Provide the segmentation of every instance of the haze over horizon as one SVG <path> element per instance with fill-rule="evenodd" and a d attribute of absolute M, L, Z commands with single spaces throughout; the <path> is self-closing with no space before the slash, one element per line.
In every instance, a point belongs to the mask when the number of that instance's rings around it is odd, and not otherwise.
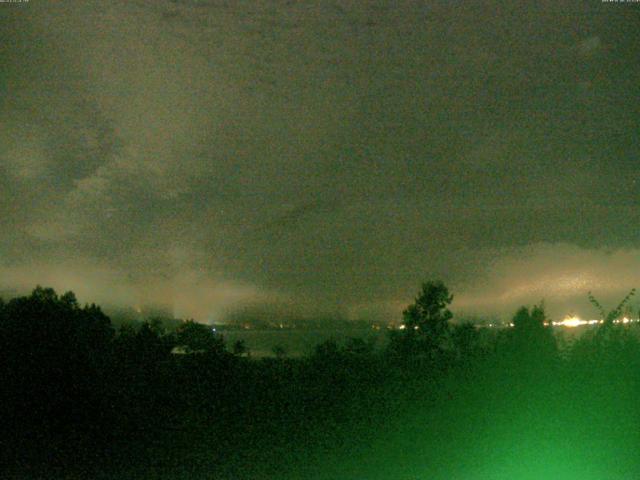
<path fill-rule="evenodd" d="M 639 166 L 640 54 L 636 4 L 564 1 L 462 3 L 401 1 L 391 5 L 373 0 L 291 1 L 82 1 L 2 4 L 0 14 L 0 180 L 0 288 L 25 292 L 38 284 L 76 292 L 81 301 L 118 305 L 168 305 L 176 316 L 214 321 L 246 307 L 319 316 L 336 312 L 348 318 L 398 318 L 425 279 L 441 278 L 454 294 L 453 311 L 503 316 L 544 299 L 552 317 L 568 315 L 595 316 L 585 294 L 589 291 L 611 308 L 633 287 L 640 287 L 640 203 Z"/>

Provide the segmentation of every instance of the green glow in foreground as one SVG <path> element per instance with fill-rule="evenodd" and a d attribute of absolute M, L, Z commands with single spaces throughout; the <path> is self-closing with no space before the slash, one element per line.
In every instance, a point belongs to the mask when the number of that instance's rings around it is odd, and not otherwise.
<path fill-rule="evenodd" d="M 617 444 L 605 445 L 601 442 L 591 441 L 591 446 L 577 446 L 572 448 L 559 438 L 554 438 L 555 442 L 551 441 L 544 446 L 542 441 L 526 442 L 493 454 L 488 454 L 483 458 L 475 457 L 472 465 L 465 465 L 466 478 L 496 480 L 603 480 L 631 480 L 639 477 L 634 473 L 635 461 L 631 444 L 622 449 Z"/>

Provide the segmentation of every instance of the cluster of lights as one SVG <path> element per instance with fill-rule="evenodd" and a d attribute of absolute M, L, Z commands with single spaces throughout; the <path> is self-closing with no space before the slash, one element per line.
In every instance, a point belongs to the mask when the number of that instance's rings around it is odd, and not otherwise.
<path fill-rule="evenodd" d="M 591 320 L 583 320 L 576 316 L 568 317 L 561 321 L 557 322 L 553 321 L 550 325 L 555 326 L 573 328 L 582 326 L 603 324 L 605 320 L 599 320 L 595 319 Z M 640 322 L 640 319 L 631 319 L 627 317 L 622 317 L 624 318 L 612 320 L 614 324 L 627 324 Z M 514 327 L 514 323 L 500 324 L 489 323 L 488 328 Z M 404 330 L 408 327 L 404 324 L 400 324 L 398 327 L 399 330 Z M 418 330 L 420 326 L 414 326 L 414 330 Z M 549 326 L 549 323 L 545 322 L 545 326 Z"/>
<path fill-rule="evenodd" d="M 401 324 L 398 328 L 401 330 L 404 330 L 408 327 L 404 324 Z M 412 328 L 414 328 L 414 330 L 418 330 L 419 328 L 420 327 L 416 325 Z"/>
<path fill-rule="evenodd" d="M 572 316 L 564 319 L 564 320 L 557 322 L 552 322 L 552 326 L 561 326 L 566 327 L 573 328 L 586 325 L 595 325 L 603 323 L 603 321 L 594 319 L 595 320 L 583 320 L 576 316 Z"/>
<path fill-rule="evenodd" d="M 583 320 L 576 316 L 572 316 L 574 317 L 569 317 L 559 322 L 552 322 L 552 326 L 562 326 L 571 328 L 576 327 L 587 325 L 595 325 L 602 324 L 605 320 Z M 624 317 L 621 319 L 612 320 L 614 324 L 622 324 L 637 323 L 640 319 L 629 319 L 628 317 Z"/>

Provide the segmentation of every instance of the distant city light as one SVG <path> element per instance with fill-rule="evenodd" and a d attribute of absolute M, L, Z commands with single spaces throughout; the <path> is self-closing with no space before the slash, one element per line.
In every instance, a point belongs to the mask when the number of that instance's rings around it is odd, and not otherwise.
<path fill-rule="evenodd" d="M 605 323 L 602 319 L 583 320 L 576 316 L 566 318 L 559 322 L 552 322 L 554 326 L 560 326 L 572 328 L 587 325 L 595 325 Z M 631 319 L 627 317 L 623 317 L 622 319 L 613 320 L 613 323 L 618 324 L 622 324 L 637 323 L 640 319 Z"/>
<path fill-rule="evenodd" d="M 574 328 L 582 326 L 589 326 L 603 324 L 605 320 L 599 319 L 584 320 L 576 316 L 568 316 L 560 321 L 544 322 L 545 327 L 551 325 L 555 327 L 561 327 Z M 625 325 L 633 323 L 640 323 L 640 318 L 636 319 L 625 317 L 622 318 L 613 320 L 613 324 L 623 324 Z M 511 322 L 507 323 L 490 323 L 483 325 L 490 328 L 513 328 L 514 324 Z M 389 328 L 396 328 L 400 330 L 404 330 L 408 328 L 404 323 L 396 326 L 390 325 Z M 482 324 L 475 324 L 476 328 L 483 328 Z M 419 329 L 418 325 L 413 327 L 415 330 Z"/>
<path fill-rule="evenodd" d="M 588 321 L 582 320 L 578 317 L 574 316 L 565 319 L 559 322 L 553 322 L 554 327 L 555 326 L 560 326 L 571 327 L 571 328 L 580 326 L 588 324 Z"/>

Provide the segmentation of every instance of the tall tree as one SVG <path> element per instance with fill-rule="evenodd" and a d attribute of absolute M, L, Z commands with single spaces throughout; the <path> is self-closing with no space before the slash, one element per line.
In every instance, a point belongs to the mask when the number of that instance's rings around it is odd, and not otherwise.
<path fill-rule="evenodd" d="M 391 340 L 391 347 L 401 354 L 434 353 L 442 350 L 448 339 L 450 326 L 449 321 L 453 316 L 448 307 L 453 300 L 453 296 L 442 281 L 433 280 L 423 283 L 422 288 L 414 302 L 403 311 L 404 320 L 402 333 L 394 335 Z"/>
<path fill-rule="evenodd" d="M 422 290 L 416 298 L 413 304 L 406 308 L 403 313 L 404 322 L 406 329 L 419 331 L 419 334 L 425 337 L 429 337 L 436 341 L 442 340 L 449 330 L 449 321 L 453 316 L 448 307 L 453 299 L 453 295 L 449 291 L 442 281 L 428 281 L 422 284 Z"/>
<path fill-rule="evenodd" d="M 183 347 L 187 353 L 206 353 L 223 354 L 226 350 L 225 342 L 222 336 L 214 333 L 211 327 L 191 320 L 187 320 L 176 329 L 177 344 Z"/>
<path fill-rule="evenodd" d="M 511 333 L 512 345 L 516 358 L 520 358 L 525 363 L 529 363 L 534 360 L 538 362 L 542 359 L 553 359 L 557 351 L 557 344 L 551 327 L 552 323 L 547 318 L 543 302 L 530 308 L 523 306 L 519 308 L 512 319 L 513 329 Z"/>

